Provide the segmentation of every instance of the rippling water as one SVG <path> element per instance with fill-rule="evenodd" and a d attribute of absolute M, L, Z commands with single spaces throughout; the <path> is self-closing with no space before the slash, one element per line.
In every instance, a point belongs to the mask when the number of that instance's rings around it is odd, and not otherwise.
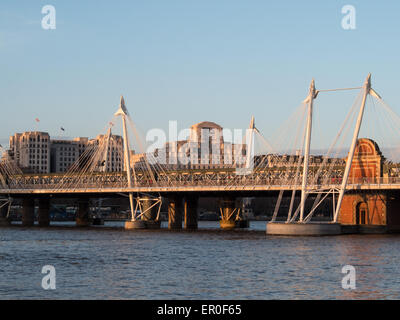
<path fill-rule="evenodd" d="M 73 224 L 60 224 L 46 229 L 37 227 L 31 228 L 14 227 L 0 228 L 0 299 L 42 299 L 237 299 L 400 299 L 400 235 L 361 235 L 326 237 L 274 237 L 265 235 L 265 222 L 252 222 L 251 231 L 222 232 L 218 230 L 218 222 L 200 222 L 198 232 L 173 232 L 166 230 L 125 231 L 119 223 L 85 229 L 72 228 Z M 348 291 L 341 288 L 341 267 L 347 264 L 353 265 L 357 272 L 357 289 Z M 53 265 L 56 269 L 56 290 L 45 290 L 41 288 L 42 277 L 41 270 L 44 265 Z"/>

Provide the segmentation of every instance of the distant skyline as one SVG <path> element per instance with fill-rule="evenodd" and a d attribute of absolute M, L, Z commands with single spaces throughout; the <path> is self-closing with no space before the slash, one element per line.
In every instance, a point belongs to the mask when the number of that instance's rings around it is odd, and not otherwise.
<path fill-rule="evenodd" d="M 96 137 L 112 118 L 122 93 L 133 120 L 144 133 L 151 128 L 168 129 L 168 120 L 177 120 L 180 130 L 198 122 L 213 121 L 227 128 L 247 128 L 251 115 L 255 116 L 257 126 L 266 138 L 272 138 L 276 131 L 295 110 L 306 96 L 311 79 L 315 78 L 317 89 L 361 86 L 368 72 L 372 72 L 372 85 L 396 112 L 400 113 L 398 82 L 398 59 L 400 46 L 398 42 L 400 2 L 396 1 L 270 1 L 218 0 L 186 1 L 182 0 L 116 1 L 17 1 L 5 0 L 0 3 L 0 102 L 1 108 L 0 145 L 8 144 L 8 137 L 16 132 L 39 130 L 48 132 L 53 137 L 61 136 L 60 127 L 66 128 L 61 135 L 72 137 L 83 136 Z M 323 130 L 315 136 L 313 148 L 326 148 L 350 109 L 357 92 L 347 92 L 318 97 L 316 101 L 316 130 Z M 42 7 L 48 3 L 56 7 L 56 30 L 45 30 L 41 28 Z M 341 25 L 342 17 L 341 8 L 348 3 L 356 8 L 356 30 L 344 30 Z"/>

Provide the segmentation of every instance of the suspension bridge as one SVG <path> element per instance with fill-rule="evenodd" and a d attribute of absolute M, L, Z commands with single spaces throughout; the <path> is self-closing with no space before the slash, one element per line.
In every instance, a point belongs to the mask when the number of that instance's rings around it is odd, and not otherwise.
<path fill-rule="evenodd" d="M 267 225 L 267 234 L 299 234 L 340 233 L 340 225 L 373 225 L 384 226 L 391 230 L 400 229 L 400 217 L 397 213 L 400 203 L 400 163 L 387 160 L 373 139 L 359 138 L 368 99 L 375 110 L 382 110 L 387 122 L 383 130 L 391 141 L 399 140 L 400 119 L 371 86 L 371 74 L 360 87 L 316 90 L 314 79 L 310 84 L 309 93 L 294 114 L 294 121 L 289 126 L 293 131 L 272 140 L 266 139 L 255 125 L 254 117 L 250 120 L 247 139 L 240 146 L 239 154 L 244 149 L 245 159 L 241 163 L 234 155 L 231 162 L 218 167 L 197 169 L 189 164 L 178 166 L 160 162 L 158 158 L 160 150 L 149 151 L 126 107 L 122 96 L 118 110 L 105 129 L 104 139 L 84 151 L 76 162 L 65 173 L 41 174 L 24 173 L 12 159 L 3 156 L 0 166 L 0 207 L 1 219 L 5 220 L 15 199 L 22 200 L 22 223 L 27 226 L 34 224 L 35 198 L 38 202 L 39 225 L 48 225 L 49 199 L 69 197 L 78 199 L 77 225 L 88 225 L 89 199 L 112 197 L 128 197 L 131 217 L 125 224 L 126 229 L 138 229 L 159 226 L 160 209 L 163 202 L 168 201 L 169 229 L 181 229 L 183 216 L 185 229 L 197 229 L 197 205 L 199 197 L 221 197 L 221 228 L 234 228 L 243 217 L 235 200 L 244 197 L 276 197 L 276 203 L 271 220 Z M 339 91 L 358 91 L 358 95 L 329 147 L 316 164 L 312 162 L 312 143 L 315 107 L 314 102 L 321 95 Z M 123 167 L 118 170 L 112 170 L 106 166 L 110 152 L 111 129 L 120 118 L 123 140 Z M 332 200 L 332 222 L 317 225 L 311 221 L 319 207 L 326 199 Z M 288 197 L 290 201 L 286 220 L 281 223 L 276 221 L 283 197 Z M 132 162 L 133 146 L 142 154 L 140 161 Z M 258 156 L 254 151 L 256 141 L 261 143 L 263 150 Z M 388 152 L 396 160 L 395 147 Z M 192 152 L 190 145 L 184 153 Z M 312 205 L 305 205 L 308 200 Z"/>

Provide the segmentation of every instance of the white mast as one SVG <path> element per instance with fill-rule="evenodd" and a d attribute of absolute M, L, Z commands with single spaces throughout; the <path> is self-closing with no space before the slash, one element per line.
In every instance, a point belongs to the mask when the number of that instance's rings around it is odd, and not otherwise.
<path fill-rule="evenodd" d="M 369 73 L 366 79 L 363 87 L 364 91 L 363 99 L 361 105 L 358 116 L 355 129 L 354 131 L 352 143 L 350 149 L 346 163 L 346 165 L 342 183 L 338 199 L 338 202 L 336 207 L 336 211 L 334 215 L 334 222 L 337 222 L 340 209 L 346 187 L 351 166 L 354 156 L 355 149 L 361 125 L 367 97 L 371 90 L 371 74 Z"/>
<path fill-rule="evenodd" d="M 250 169 L 254 168 L 253 167 L 254 163 L 252 163 L 253 159 L 252 158 L 254 146 L 253 147 L 254 141 L 254 134 L 256 129 L 255 126 L 255 120 L 253 115 L 251 118 L 249 129 L 250 131 L 249 143 L 247 149 L 246 156 L 246 160 L 245 169 L 247 174 L 251 174 Z"/>
<path fill-rule="evenodd" d="M 128 112 L 125 106 L 125 104 L 123 96 L 121 96 L 120 101 L 119 109 L 118 110 L 115 114 L 115 116 L 121 116 L 122 118 L 123 129 L 124 151 L 124 162 L 126 170 L 128 183 L 128 188 L 132 188 L 131 168 L 130 161 L 130 157 L 129 144 L 126 123 L 126 117 L 128 116 Z M 136 219 L 134 215 L 134 206 L 133 193 L 129 191 L 129 197 L 131 212 L 131 221 L 135 221 Z"/>
<path fill-rule="evenodd" d="M 299 222 L 303 222 L 304 211 L 306 196 L 307 181 L 309 164 L 310 144 L 311 140 L 312 122 L 313 101 L 316 97 L 318 92 L 315 89 L 315 84 L 314 79 L 311 82 L 308 96 L 304 102 L 308 104 L 308 112 L 307 125 L 305 145 L 304 159 L 303 168 L 303 173 L 301 193 L 300 213 L 300 217 Z"/>

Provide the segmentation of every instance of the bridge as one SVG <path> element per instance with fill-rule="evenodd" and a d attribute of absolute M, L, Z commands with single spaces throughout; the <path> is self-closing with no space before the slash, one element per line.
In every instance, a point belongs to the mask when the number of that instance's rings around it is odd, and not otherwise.
<path fill-rule="evenodd" d="M 371 86 L 371 76 L 369 75 L 361 87 L 317 90 L 312 80 L 307 98 L 301 103 L 299 110 L 301 117 L 295 117 L 295 133 L 286 137 L 291 144 L 278 152 L 258 130 L 252 117 L 243 143 L 233 147 L 239 151 L 232 155 L 231 163 L 203 168 L 198 168 L 191 163 L 180 165 L 159 162 L 160 149 L 147 151 L 121 96 L 119 108 L 106 129 L 105 138 L 98 144 L 87 149 L 66 173 L 42 174 L 25 173 L 17 166 L 14 159 L 3 157 L 0 166 L 0 207 L 3 220 L 7 217 L 13 200 L 23 199 L 23 225 L 33 225 L 35 200 L 39 200 L 39 225 L 49 225 L 48 212 L 50 197 L 73 197 L 79 199 L 77 225 L 88 225 L 88 198 L 119 197 L 124 196 L 129 198 L 131 219 L 125 223 L 127 229 L 159 226 L 159 215 L 162 202 L 168 199 L 169 228 L 174 229 L 182 228 L 182 212 L 185 218 L 185 228 L 197 228 L 197 203 L 199 197 L 212 196 L 221 198 L 221 228 L 234 228 L 243 217 L 235 200 L 241 197 L 276 196 L 276 204 L 271 221 L 275 222 L 284 195 L 291 197 L 286 223 L 309 224 L 320 203 L 331 198 L 333 209 L 332 223 L 358 224 L 362 220 L 381 225 L 390 224 L 395 229 L 400 226 L 400 219 L 392 211 L 400 186 L 399 163 L 386 161 L 377 144 L 372 139 L 358 139 L 368 98 L 387 112 L 392 119 L 400 119 Z M 313 124 L 314 100 L 324 92 L 357 90 L 359 93 L 339 131 L 324 155 L 316 162 L 312 162 L 311 143 Z M 117 118 L 121 119 L 123 135 L 123 166 L 120 170 L 111 170 L 103 164 L 108 162 L 111 139 L 111 129 Z M 369 203 L 369 198 L 380 199 L 385 206 L 385 219 L 376 220 L 372 209 L 368 207 L 369 212 L 346 209 L 348 198 L 360 202 L 356 196 L 361 194 L 365 197 L 363 203 Z M 141 151 L 140 161 L 132 162 L 132 145 L 134 140 Z M 261 140 L 267 151 L 259 155 L 254 154 L 255 139 Z M 339 155 L 351 131 L 350 144 L 344 157 Z M 190 143 L 182 154 L 195 154 Z M 295 207 L 295 198 L 300 194 L 300 203 Z M 314 203 L 307 209 L 306 201 Z M 359 215 L 368 215 L 366 220 Z M 352 130 L 352 119 L 356 122 Z M 196 147 L 201 143 L 196 139 Z"/>

